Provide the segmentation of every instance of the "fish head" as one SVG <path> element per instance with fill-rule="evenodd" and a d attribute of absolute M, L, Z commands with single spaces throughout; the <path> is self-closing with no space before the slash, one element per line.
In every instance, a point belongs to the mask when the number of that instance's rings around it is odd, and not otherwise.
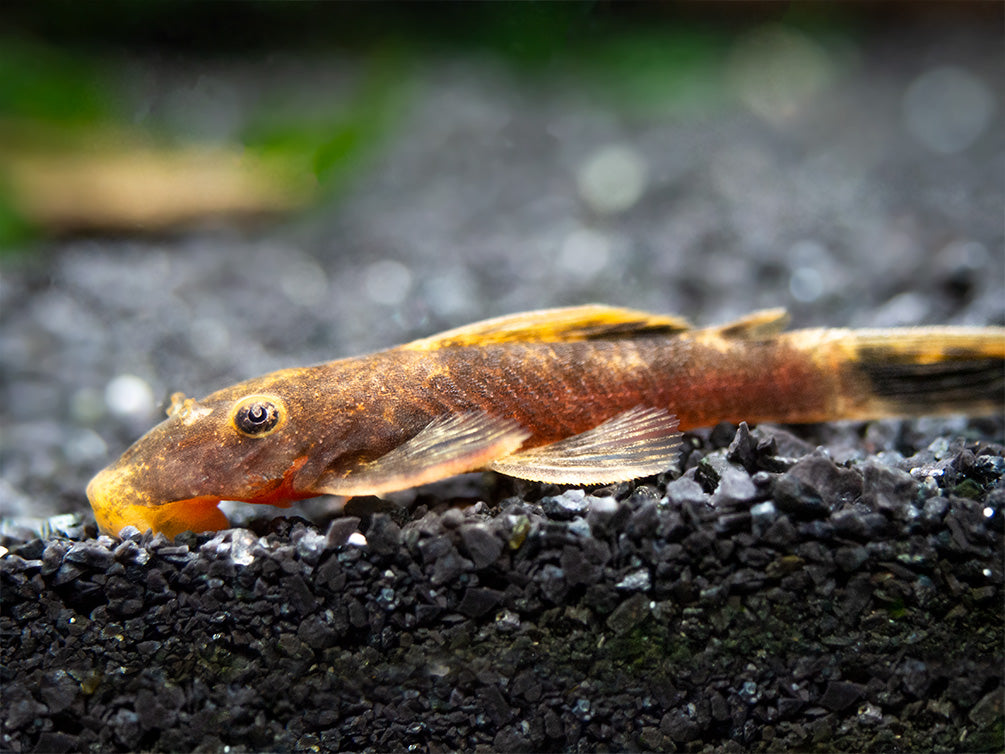
<path fill-rule="evenodd" d="M 172 536 L 185 530 L 201 531 L 225 529 L 230 524 L 216 505 L 223 499 L 280 506 L 316 494 L 309 489 L 310 480 L 300 473 L 318 442 L 318 433 L 307 431 L 310 423 L 318 419 L 316 412 L 306 412 L 301 398 L 283 389 L 279 381 L 258 379 L 227 388 L 198 401 L 175 393 L 166 418 L 129 447 L 117 461 L 99 472 L 89 483 L 86 491 L 101 531 L 117 535 L 127 525 Z"/>

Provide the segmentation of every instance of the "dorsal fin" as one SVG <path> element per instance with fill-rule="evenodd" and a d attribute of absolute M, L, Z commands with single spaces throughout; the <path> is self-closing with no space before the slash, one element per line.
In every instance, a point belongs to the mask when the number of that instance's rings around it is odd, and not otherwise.
<path fill-rule="evenodd" d="M 565 342 L 610 339 L 626 339 L 657 335 L 672 335 L 692 328 L 683 318 L 651 314 L 635 310 L 594 304 L 581 306 L 525 312 L 481 321 L 409 343 L 400 347 L 409 350 L 433 350 L 447 346 L 485 345 L 512 342 Z"/>
<path fill-rule="evenodd" d="M 784 308 L 775 308 L 757 311 L 742 317 L 734 321 L 711 329 L 715 333 L 727 339 L 758 340 L 769 338 L 783 331 L 789 321 L 789 316 Z"/>

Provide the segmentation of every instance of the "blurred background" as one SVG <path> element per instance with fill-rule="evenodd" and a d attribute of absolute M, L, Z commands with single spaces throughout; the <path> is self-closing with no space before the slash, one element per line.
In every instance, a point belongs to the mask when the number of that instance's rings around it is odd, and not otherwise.
<path fill-rule="evenodd" d="M 7 2 L 0 26 L 0 517 L 19 518 L 85 510 L 85 481 L 157 420 L 174 389 L 196 396 L 265 371 L 364 352 L 485 317 L 527 309 L 595 301 L 685 315 L 700 325 L 723 321 L 761 307 L 786 306 L 797 325 L 1005 324 L 1003 92 L 1003 6 L 999 3 L 322 3 L 147 3 Z"/>

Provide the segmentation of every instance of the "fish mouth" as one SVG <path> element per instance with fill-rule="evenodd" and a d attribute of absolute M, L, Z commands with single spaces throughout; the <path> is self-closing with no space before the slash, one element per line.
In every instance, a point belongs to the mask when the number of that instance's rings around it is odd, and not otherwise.
<path fill-rule="evenodd" d="M 101 471 L 89 482 L 86 493 L 95 515 L 99 529 L 104 533 L 117 536 L 125 526 L 133 526 L 142 532 L 148 530 L 172 538 L 183 531 L 214 531 L 230 527 L 227 518 L 217 507 L 221 499 L 213 496 L 203 496 L 164 502 L 155 502 L 132 484 L 132 475 L 112 466 Z"/>

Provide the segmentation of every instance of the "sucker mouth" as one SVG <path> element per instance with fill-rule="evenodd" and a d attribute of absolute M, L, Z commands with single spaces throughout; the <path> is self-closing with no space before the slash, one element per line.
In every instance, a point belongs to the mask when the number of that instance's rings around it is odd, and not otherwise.
<path fill-rule="evenodd" d="M 129 482 L 128 475 L 110 466 L 98 473 L 88 484 L 86 493 L 94 512 L 99 529 L 104 533 L 117 536 L 125 526 L 134 526 L 141 532 L 149 530 L 171 538 L 184 531 L 212 531 L 229 528 L 227 517 L 216 507 L 220 499 L 213 496 L 203 496 L 162 503 L 150 504 L 145 496 L 137 492 Z"/>

